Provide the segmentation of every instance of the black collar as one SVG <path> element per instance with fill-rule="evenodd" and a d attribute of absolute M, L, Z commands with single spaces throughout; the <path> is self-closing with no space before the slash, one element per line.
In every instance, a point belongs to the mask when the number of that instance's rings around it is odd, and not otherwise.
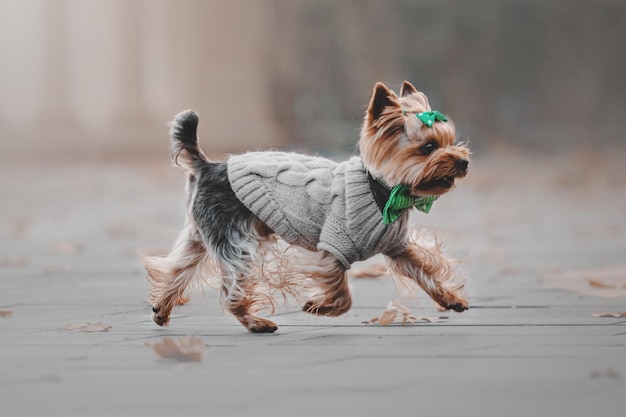
<path fill-rule="evenodd" d="M 367 171 L 369 184 L 375 201 L 381 212 L 382 213 L 385 206 L 390 196 L 391 192 L 390 190 L 373 177 L 369 171 Z"/>

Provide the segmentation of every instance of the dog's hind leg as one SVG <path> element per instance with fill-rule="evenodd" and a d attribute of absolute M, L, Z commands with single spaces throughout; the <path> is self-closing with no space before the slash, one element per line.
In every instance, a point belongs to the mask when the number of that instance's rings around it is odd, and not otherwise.
<path fill-rule="evenodd" d="M 153 306 L 153 319 L 158 325 L 163 326 L 168 324 L 172 309 L 176 306 L 186 303 L 187 299 L 184 295 L 185 289 L 195 279 L 197 270 L 203 263 L 206 257 L 206 249 L 199 234 L 192 225 L 187 225 L 177 240 L 170 254 L 165 256 L 144 257 L 143 261 L 147 274 L 147 279 L 152 286 L 148 300 Z"/>
<path fill-rule="evenodd" d="M 190 203 L 191 215 L 206 245 L 211 261 L 218 268 L 222 278 L 222 287 L 221 296 L 225 309 L 232 314 L 251 332 L 267 333 L 276 331 L 277 327 L 272 321 L 254 315 L 261 294 L 255 294 L 255 286 L 258 282 L 255 276 L 255 262 L 259 261 L 259 246 L 272 231 L 240 202 L 231 188 L 227 173 L 227 165 L 223 163 L 208 163 L 196 172 L 197 180 L 194 196 Z"/>
<path fill-rule="evenodd" d="M 259 307 L 262 295 L 255 292 L 257 281 L 252 263 L 259 261 L 257 255 L 259 240 L 263 238 L 253 233 L 238 233 L 231 229 L 229 237 L 214 243 L 215 258 L 220 267 L 222 274 L 222 282 L 221 297 L 225 309 L 232 314 L 252 333 L 271 333 L 277 330 L 277 325 L 270 320 L 254 315 Z"/>

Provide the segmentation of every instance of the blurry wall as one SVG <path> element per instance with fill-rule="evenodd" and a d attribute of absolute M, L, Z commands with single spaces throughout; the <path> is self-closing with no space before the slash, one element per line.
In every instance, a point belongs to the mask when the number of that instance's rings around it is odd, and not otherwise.
<path fill-rule="evenodd" d="M 626 125 L 626 0 L 571 1 L 567 0 L 455 0 L 433 1 L 399 0 L 390 1 L 344 0 L 295 1 L 281 0 L 282 5 L 291 4 L 290 17 L 273 14 L 281 33 L 291 34 L 282 38 L 281 48 L 297 64 L 273 70 L 274 83 L 281 92 L 279 104 L 281 125 L 290 127 L 288 136 L 312 144 L 353 146 L 356 127 L 375 81 L 381 80 L 396 88 L 407 78 L 428 95 L 432 106 L 451 115 L 463 139 L 469 139 L 473 149 L 479 151 L 498 143 L 542 150 L 566 147 L 593 147 L 624 143 L 623 135 Z"/>
<path fill-rule="evenodd" d="M 277 146 L 302 147 L 320 151 L 350 151 L 356 142 L 360 121 L 374 83 L 379 80 L 396 89 L 405 78 L 429 95 L 432 106 L 453 116 L 462 138 L 470 140 L 475 151 L 500 143 L 542 149 L 620 144 L 626 121 L 626 2 L 618 0 L 575 2 L 566 0 L 438 1 L 398 0 L 176 0 L 0 0 L 0 142 L 2 159 L 100 157 L 115 158 L 163 155 L 167 150 L 166 122 L 178 111 L 192 107 L 200 112 L 202 144 L 211 154 Z"/>
<path fill-rule="evenodd" d="M 0 131 L 3 156 L 60 157 L 69 160 L 79 157 L 123 158 L 137 156 L 166 155 L 168 146 L 166 122 L 178 111 L 194 107 L 201 115 L 204 145 L 210 153 L 244 149 L 249 146 L 265 147 L 279 142 L 277 130 L 269 110 L 267 53 L 271 7 L 268 1 L 140 0 L 0 0 Z"/>

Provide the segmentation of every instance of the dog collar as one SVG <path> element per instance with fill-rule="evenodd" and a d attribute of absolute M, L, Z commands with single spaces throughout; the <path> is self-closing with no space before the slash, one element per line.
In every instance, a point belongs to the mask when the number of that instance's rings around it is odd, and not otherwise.
<path fill-rule="evenodd" d="M 430 126 L 431 128 L 436 121 L 447 122 L 448 120 L 446 116 L 442 113 L 436 110 L 432 111 L 416 113 L 416 117 L 420 119 L 424 125 Z M 403 110 L 403 114 L 406 114 L 408 112 L 405 110 Z"/>
<path fill-rule="evenodd" d="M 393 187 L 388 186 L 381 178 L 374 178 L 368 171 L 368 176 L 370 180 L 371 187 L 377 204 L 381 210 L 384 224 L 387 225 L 394 223 L 407 210 L 414 207 L 419 211 L 428 214 L 433 204 L 439 197 L 438 195 L 425 196 L 417 197 L 410 194 L 409 189 L 406 185 L 400 184 Z"/>

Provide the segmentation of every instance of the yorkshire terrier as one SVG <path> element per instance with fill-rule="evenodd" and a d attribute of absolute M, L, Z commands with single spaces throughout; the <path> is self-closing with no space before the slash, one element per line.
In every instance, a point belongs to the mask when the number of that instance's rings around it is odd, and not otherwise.
<path fill-rule="evenodd" d="M 339 163 L 323 158 L 283 152 L 254 152 L 231 156 L 226 162 L 210 162 L 199 147 L 197 136 L 198 116 L 193 110 L 179 113 L 170 125 L 171 145 L 170 154 L 174 163 L 183 167 L 187 175 L 187 218 L 185 227 L 169 256 L 143 258 L 151 289 L 149 300 L 153 306 L 153 320 L 160 326 L 167 325 L 173 308 L 186 302 L 185 291 L 189 284 L 211 274 L 220 276 L 221 298 L 225 308 L 251 332 L 270 333 L 278 330 L 275 323 L 257 314 L 263 301 L 267 301 L 267 274 L 279 282 L 298 274 L 303 275 L 316 290 L 304 302 L 303 311 L 317 315 L 338 316 L 348 311 L 352 304 L 347 271 L 353 263 L 382 253 L 391 272 L 416 283 L 442 308 L 462 312 L 470 306 L 460 291 L 464 282 L 456 278 L 454 268 L 438 247 L 429 247 L 414 240 L 408 224 L 410 208 L 428 212 L 435 199 L 453 189 L 456 180 L 467 175 L 470 152 L 464 144 L 455 144 L 455 127 L 443 113 L 431 110 L 427 97 L 406 80 L 402 85 L 399 96 L 381 83 L 376 84 L 365 115 L 358 146 L 361 156 Z M 300 247 L 300 257 L 286 255 L 288 266 L 272 272 L 266 267 L 268 246 L 276 247 L 280 241 L 283 247 Z"/>

